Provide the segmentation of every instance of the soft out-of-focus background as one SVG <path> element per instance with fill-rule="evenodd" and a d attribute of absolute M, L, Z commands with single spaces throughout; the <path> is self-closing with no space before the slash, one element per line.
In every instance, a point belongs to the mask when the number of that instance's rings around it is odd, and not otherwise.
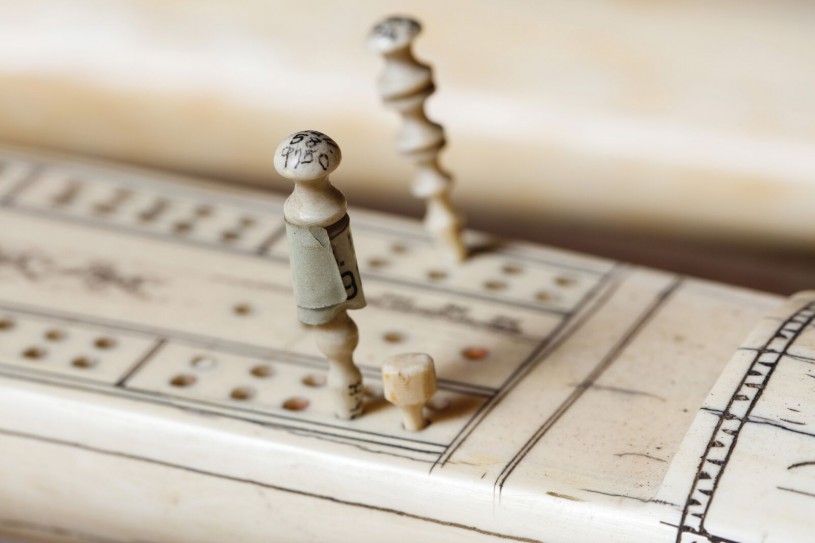
<path fill-rule="evenodd" d="M 229 0 L 0 0 L 0 141 L 69 152 L 289 191 L 289 186 L 273 172 L 271 156 L 277 142 L 294 130 L 313 127 L 331 135 L 343 146 L 344 163 L 334 177 L 354 205 L 419 216 L 423 205 L 409 197 L 410 166 L 391 150 L 399 119 L 382 108 L 374 86 L 383 61 L 365 48 L 365 36 L 374 22 L 391 13 L 410 13 L 423 21 L 425 29 L 416 44 L 417 55 L 435 65 L 438 91 L 428 104 L 430 116 L 446 125 L 450 144 L 442 160 L 457 178 L 455 199 L 468 214 L 471 227 L 783 293 L 815 286 L 815 3 L 803 1 L 563 1 L 371 0 L 354 2 Z"/>

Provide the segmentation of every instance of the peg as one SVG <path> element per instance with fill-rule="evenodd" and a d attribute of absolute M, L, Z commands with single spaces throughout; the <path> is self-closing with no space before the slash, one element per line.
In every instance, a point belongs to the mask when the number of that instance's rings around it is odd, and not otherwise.
<path fill-rule="evenodd" d="M 352 357 L 359 341 L 358 328 L 346 310 L 359 309 L 366 305 L 353 244 L 345 197 L 327 178 L 341 163 L 341 150 L 333 139 L 317 131 L 308 130 L 291 134 L 276 148 L 273 164 L 280 175 L 294 181 L 294 189 L 283 205 L 294 291 L 299 321 L 313 326 L 316 345 L 329 362 L 327 383 L 337 418 L 352 419 L 361 414 L 363 391 L 361 374 Z"/>
<path fill-rule="evenodd" d="M 436 391 L 436 377 L 433 359 L 429 355 L 422 353 L 404 353 L 387 358 L 382 368 L 383 386 L 385 399 L 397 406 L 402 411 L 403 425 L 408 431 L 417 431 L 423 429 L 428 423 L 422 413 L 422 409 Z"/>
<path fill-rule="evenodd" d="M 426 200 L 425 226 L 449 259 L 456 262 L 463 261 L 467 256 L 467 250 L 462 239 L 463 217 L 454 209 L 451 199 L 452 177 L 440 166 L 438 156 L 446 143 L 443 126 L 429 120 L 425 112 L 425 101 L 435 90 L 431 66 L 417 61 L 411 49 L 413 40 L 422 28 L 416 20 L 404 17 L 389 17 L 377 24 L 372 30 L 369 37 L 369 47 L 385 56 L 385 69 L 379 80 L 378 87 L 386 107 L 400 113 L 404 122 L 396 141 L 397 150 L 411 160 L 417 166 L 412 188 L 413 195 Z"/>

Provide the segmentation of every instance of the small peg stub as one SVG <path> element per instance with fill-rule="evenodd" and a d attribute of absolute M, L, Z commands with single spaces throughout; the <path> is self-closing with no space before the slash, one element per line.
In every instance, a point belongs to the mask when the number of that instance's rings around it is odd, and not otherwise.
<path fill-rule="evenodd" d="M 433 359 L 428 354 L 418 353 L 406 353 L 389 357 L 382 367 L 384 394 L 386 400 L 394 404 L 401 410 L 405 429 L 412 431 L 422 430 L 428 423 L 422 413 L 422 409 L 436 391 L 436 377 Z"/>
<path fill-rule="evenodd" d="M 314 326 L 316 345 L 329 361 L 328 387 L 333 397 L 336 416 L 350 420 L 362 414 L 362 375 L 352 359 L 359 340 L 356 324 L 347 314 L 347 309 L 358 309 L 366 306 L 353 245 L 345 196 L 328 181 L 328 175 L 340 165 L 341 151 L 331 138 L 317 131 L 302 131 L 287 137 L 277 148 L 273 160 L 279 174 L 294 181 L 295 189 L 283 205 L 292 273 L 294 294 L 300 322 Z"/>

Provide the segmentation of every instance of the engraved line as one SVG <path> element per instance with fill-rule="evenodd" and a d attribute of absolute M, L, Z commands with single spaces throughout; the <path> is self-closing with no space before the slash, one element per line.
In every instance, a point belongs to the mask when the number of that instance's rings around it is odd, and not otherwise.
<path fill-rule="evenodd" d="M 198 415 L 215 415 L 222 418 L 237 420 L 277 430 L 310 432 L 318 436 L 326 435 L 346 439 L 350 441 L 356 440 L 389 447 L 400 448 L 434 456 L 438 456 L 444 448 L 444 444 L 431 442 L 410 438 L 378 433 L 362 429 L 336 426 L 327 423 L 274 413 L 259 411 L 200 400 L 187 399 L 152 391 L 132 388 L 108 389 L 97 383 L 66 383 L 27 375 L 11 374 L 0 370 L 0 376 L 31 382 L 43 385 L 103 395 L 130 401 L 170 407 Z M 392 439 L 394 442 L 365 440 L 354 435 L 332 434 L 316 428 L 302 425 L 306 424 L 359 434 Z M 242 412 L 268 418 L 299 423 L 300 425 L 266 421 L 236 415 L 225 411 Z M 436 450 L 408 448 L 395 443 L 402 441 L 435 447 Z M 194 406 L 197 404 L 216 409 L 204 409 Z"/>
<path fill-rule="evenodd" d="M 156 465 L 171 469 L 175 469 L 199 475 L 296 495 L 325 501 L 339 505 L 354 507 L 395 515 L 405 518 L 427 522 L 445 527 L 461 529 L 484 535 L 525 543 L 544 543 L 540 540 L 529 538 L 509 535 L 486 530 L 473 526 L 433 518 L 406 512 L 400 510 L 337 498 L 332 496 L 266 483 L 257 480 L 227 475 L 157 459 L 140 456 L 128 453 L 95 447 L 65 440 L 0 428 L 0 434 L 78 449 L 86 452 Z"/>
<path fill-rule="evenodd" d="M 573 312 L 561 321 L 549 335 L 533 350 L 522 364 L 506 379 L 497 393 L 492 399 L 481 406 L 467 423 L 459 432 L 452 443 L 440 458 L 438 462 L 431 467 L 430 472 L 438 466 L 444 466 L 461 445 L 468 439 L 475 429 L 505 396 L 540 362 L 572 336 L 576 331 L 610 299 L 621 283 L 626 265 L 616 265 L 607 274 L 600 279 L 590 291 L 586 293 Z M 595 302 L 592 310 L 581 311 L 591 301 Z M 609 286 L 600 297 L 596 296 L 600 289 Z M 580 315 L 578 320 L 572 319 L 576 315 Z"/>
<path fill-rule="evenodd" d="M 15 204 L 4 208 L 5 211 L 41 218 L 51 222 L 65 222 L 103 231 L 108 231 L 137 237 L 141 237 L 169 243 L 175 243 L 200 249 L 217 251 L 250 258 L 259 258 L 257 254 L 253 253 L 252 249 L 242 248 L 235 245 L 219 243 L 213 241 L 199 240 L 193 238 L 174 236 L 168 233 L 149 230 L 127 225 L 107 222 L 102 220 L 87 217 L 70 215 L 63 213 L 56 214 L 50 210 Z M 288 261 L 284 258 L 265 255 L 261 258 L 282 263 Z"/>
<path fill-rule="evenodd" d="M 661 291 L 625 333 L 584 379 L 579 386 L 574 389 L 566 399 L 543 423 L 504 468 L 495 481 L 495 487 L 500 498 L 501 493 L 506 482 L 516 468 L 531 450 L 560 419 L 619 357 L 665 304 L 670 297 L 678 290 L 682 283 L 682 278 L 674 278 L 668 286 Z"/>
<path fill-rule="evenodd" d="M 586 267 L 576 264 L 559 262 L 541 255 L 533 248 L 528 249 L 515 245 L 511 241 L 496 239 L 497 248 L 490 248 L 490 254 L 499 254 L 510 259 L 516 259 L 557 269 L 594 275 L 599 277 L 609 272 L 614 263 L 598 258 L 600 262 L 611 264 L 608 269 L 602 270 Z M 371 223 L 367 217 L 354 218 L 354 229 L 372 232 L 387 237 L 395 236 L 400 237 L 408 236 L 417 241 L 421 241 L 426 246 L 431 247 L 433 243 L 432 238 L 420 230 L 413 230 L 412 225 L 402 230 L 395 226 L 384 226 L 378 223 Z"/>
<path fill-rule="evenodd" d="M 0 518 L 0 526 L 13 530 L 21 530 L 57 536 L 61 539 L 69 536 L 73 540 L 83 541 L 89 543 L 133 543 L 132 539 L 129 541 L 112 539 L 88 532 L 80 531 L 59 526 L 49 525 L 14 519 Z M 151 540 L 145 540 L 139 539 L 139 543 L 155 543 Z M 0 542 L 6 542 L 11 543 L 11 540 L 6 540 L 0 537 Z"/>
<path fill-rule="evenodd" d="M 744 422 L 746 423 L 759 424 L 771 426 L 785 431 L 809 437 L 815 437 L 815 433 L 808 432 L 791 428 L 773 421 L 767 420 L 760 420 L 750 417 Z"/>
<path fill-rule="evenodd" d="M 272 246 L 285 236 L 286 230 L 285 226 L 285 222 L 283 222 L 259 245 L 255 253 L 260 256 L 265 256 Z"/>
<path fill-rule="evenodd" d="M 786 351 L 793 345 L 800 335 L 815 318 L 815 313 L 809 316 L 801 327 L 790 337 L 782 336 L 785 340 L 784 348 L 779 352 L 768 349 L 769 345 L 778 338 L 785 327 L 795 321 L 802 313 L 813 310 L 813 303 L 809 303 L 798 310 L 795 314 L 785 321 L 767 341 L 763 349 L 757 353 L 750 369 L 754 367 L 764 353 L 768 352 L 778 355 L 775 363 L 769 367 L 762 379 L 762 386 L 756 389 L 756 393 L 745 413 L 745 419 L 749 418 L 752 411 L 759 400 Z M 724 460 L 718 472 L 714 477 L 713 486 L 700 518 L 700 526 L 706 535 L 714 537 L 705 530 L 704 525 L 707 513 L 711 506 L 723 474 L 737 445 L 745 420 L 741 419 L 730 445 L 726 452 Z M 731 411 L 732 404 L 749 377 L 749 369 L 734 394 L 729 401 L 724 415 L 719 419 L 716 430 L 710 440 L 704 460 L 706 460 L 713 443 L 723 422 Z M 683 520 L 687 517 L 683 511 Z M 686 503 L 685 511 L 689 507 Z"/>
<path fill-rule="evenodd" d="M 792 346 L 803 331 L 815 317 L 812 302 L 800 308 L 781 322 L 774 332 L 766 340 L 763 347 L 755 350 L 755 356 L 730 399 L 724 411 L 718 418 L 703 454 L 700 459 L 693 481 L 688 493 L 675 539 L 676 543 L 681 543 L 682 534 L 688 532 L 697 534 L 710 540 L 716 537 L 704 530 L 704 522 L 713 500 L 720 481 L 739 439 L 743 427 L 761 396 L 776 368 L 780 363 L 788 348 Z M 723 459 L 716 462 L 719 468 L 713 477 L 712 488 L 705 492 L 707 498 L 702 504 L 693 498 L 699 489 L 699 483 L 712 450 L 725 420 L 738 420 L 736 430 L 730 430 L 732 439 Z M 757 388 L 743 419 L 730 414 L 733 403 L 745 387 L 751 371 L 758 364 L 761 356 L 768 353 L 775 355 L 776 361 L 766 369 L 761 381 L 761 387 Z M 698 514 L 700 531 L 686 524 L 692 502 L 703 506 L 703 512 Z M 790 337 L 779 336 L 790 323 L 802 324 Z M 770 344 L 780 337 L 785 339 L 784 347 L 780 352 L 768 348 Z M 801 323 L 796 320 L 806 311 L 813 313 Z"/>
<path fill-rule="evenodd" d="M 39 180 L 41 175 L 45 169 L 42 165 L 35 163 L 29 163 L 30 170 L 13 186 L 12 186 L 0 200 L 0 206 L 7 206 L 12 205 L 17 197 L 37 181 Z"/>
<path fill-rule="evenodd" d="M 653 503 L 662 505 L 666 505 L 674 507 L 678 509 L 680 506 L 674 503 L 662 500 L 657 500 L 632 496 L 624 494 L 612 493 L 584 488 L 580 490 L 582 490 L 591 493 L 615 497 L 630 499 L 645 503 Z"/>
<path fill-rule="evenodd" d="M 409 279 L 394 277 L 370 271 L 365 271 L 361 273 L 364 280 L 375 280 L 390 284 L 411 287 L 426 291 L 432 291 L 475 299 L 481 301 L 493 302 L 502 305 L 506 305 L 559 316 L 567 316 L 571 311 L 567 309 L 560 309 L 551 307 L 538 303 L 531 303 L 503 298 L 466 290 L 460 290 L 446 287 L 440 284 L 429 283 L 421 282 Z"/>
<path fill-rule="evenodd" d="M 114 387 L 123 387 L 130 378 L 151 359 L 152 359 L 161 348 L 167 344 L 167 338 L 161 338 L 153 345 L 147 351 L 119 380 L 115 382 Z"/>
<path fill-rule="evenodd" d="M 25 206 L 14 205 L 3 208 L 10 212 L 31 215 L 53 222 L 62 221 L 102 230 L 107 230 L 139 237 L 144 237 L 168 243 L 175 243 L 200 249 L 218 251 L 249 258 L 259 258 L 285 265 L 289 263 L 288 258 L 270 253 L 260 255 L 250 249 L 186 237 L 180 237 L 161 232 L 156 232 L 124 225 L 110 223 L 91 218 L 79 217 L 61 214 L 57 215 L 49 211 Z M 566 310 L 550 308 L 543 305 L 505 299 L 464 290 L 457 290 L 407 279 L 395 278 L 366 271 L 361 276 L 366 280 L 403 286 L 411 286 L 420 290 L 432 290 L 468 299 L 475 299 L 511 307 L 517 307 L 538 312 L 559 315 L 567 314 Z"/>
<path fill-rule="evenodd" d="M 795 489 L 784 487 L 782 487 L 778 486 L 777 489 L 806 496 L 815 498 L 815 493 L 812 493 Z"/>

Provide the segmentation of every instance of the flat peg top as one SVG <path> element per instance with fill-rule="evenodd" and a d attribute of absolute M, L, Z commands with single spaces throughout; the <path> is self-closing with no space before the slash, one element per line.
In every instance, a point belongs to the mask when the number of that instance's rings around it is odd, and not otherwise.
<path fill-rule="evenodd" d="M 320 132 L 311 130 L 297 132 L 287 137 L 277 148 L 274 155 L 274 164 L 276 169 L 281 176 L 297 181 L 306 181 L 325 177 L 338 167 L 342 159 L 340 148 L 332 138 Z"/>
<path fill-rule="evenodd" d="M 383 20 L 374 26 L 369 36 L 368 42 L 371 49 L 380 53 L 387 54 L 409 46 L 416 35 L 420 34 L 421 28 L 419 22 L 411 18 L 402 16 L 392 16 Z"/>
<path fill-rule="evenodd" d="M 385 399 L 398 406 L 415 405 L 423 405 L 432 397 L 436 390 L 436 378 L 433 358 L 423 353 L 407 353 L 395 355 L 387 359 L 382 368 Z"/>

